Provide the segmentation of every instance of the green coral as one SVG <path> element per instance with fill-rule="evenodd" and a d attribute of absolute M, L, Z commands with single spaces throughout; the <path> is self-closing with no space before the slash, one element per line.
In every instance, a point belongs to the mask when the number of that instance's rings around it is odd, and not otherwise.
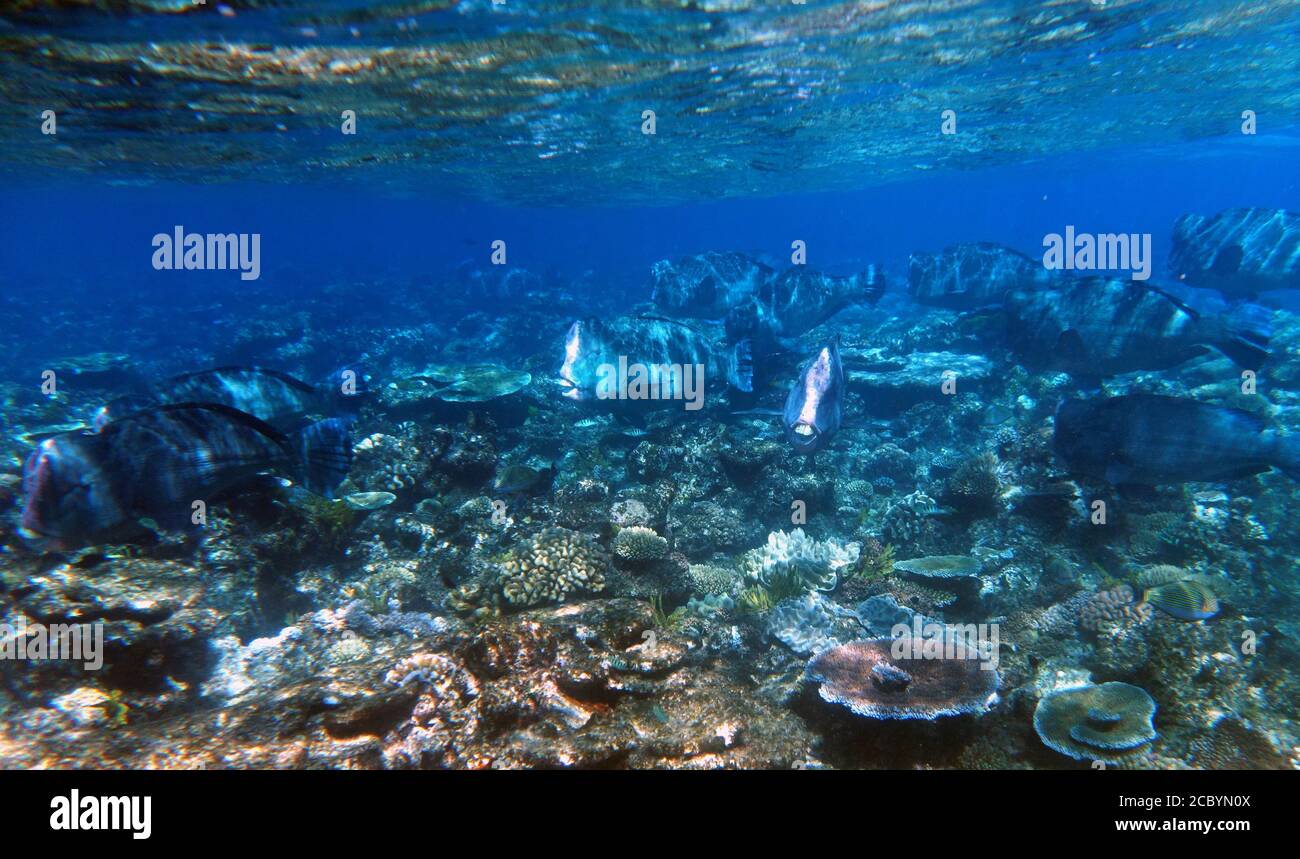
<path fill-rule="evenodd" d="M 854 566 L 846 578 L 869 583 L 881 582 L 891 577 L 894 571 L 894 548 L 892 544 L 881 546 L 878 541 L 870 540 L 860 554 L 858 563 Z"/>
<path fill-rule="evenodd" d="M 664 607 L 664 594 L 657 594 L 649 599 L 655 626 L 664 629 L 675 629 L 683 623 L 688 614 L 686 607 L 680 606 L 670 612 L 666 611 Z"/>
<path fill-rule="evenodd" d="M 773 570 L 764 584 L 756 584 L 741 591 L 737 598 L 736 602 L 742 611 L 750 613 L 760 613 L 769 611 L 785 599 L 802 595 L 810 589 L 809 582 L 795 569 Z"/>
<path fill-rule="evenodd" d="M 129 705 L 126 701 L 121 690 L 113 689 L 105 693 L 105 698 L 99 705 L 105 712 L 109 725 L 113 728 L 124 728 L 128 723 Z"/>
<path fill-rule="evenodd" d="M 767 589 L 760 585 L 756 585 L 743 589 L 737 597 L 737 604 L 743 613 L 757 614 L 769 611 L 775 607 L 776 603 Z"/>
<path fill-rule="evenodd" d="M 999 475 L 999 461 L 993 453 L 985 453 L 964 461 L 948 480 L 944 491 L 944 500 L 961 513 L 977 518 L 995 515 L 1001 507 L 1001 487 Z"/>
<path fill-rule="evenodd" d="M 328 545 L 339 545 L 350 534 L 358 518 L 358 512 L 346 503 L 329 500 L 314 494 L 302 493 L 295 503 L 314 529 Z"/>

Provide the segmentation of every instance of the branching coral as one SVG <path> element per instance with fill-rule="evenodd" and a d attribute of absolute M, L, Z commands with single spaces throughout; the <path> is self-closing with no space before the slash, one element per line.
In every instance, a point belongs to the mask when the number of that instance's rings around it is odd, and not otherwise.
<path fill-rule="evenodd" d="M 668 541 L 650 528 L 642 526 L 630 526 L 621 529 L 611 543 L 611 548 L 616 556 L 626 561 L 638 563 L 651 561 L 666 557 L 669 548 Z"/>
<path fill-rule="evenodd" d="M 944 502 L 963 514 L 973 518 L 994 516 L 1001 507 L 1001 487 L 998 458 L 993 453 L 985 453 L 967 460 L 960 465 L 947 481 L 943 496 Z"/>
<path fill-rule="evenodd" d="M 691 564 L 688 571 L 688 577 L 695 592 L 706 595 L 720 595 L 729 594 L 739 578 L 738 572 L 731 567 L 715 564 Z"/>

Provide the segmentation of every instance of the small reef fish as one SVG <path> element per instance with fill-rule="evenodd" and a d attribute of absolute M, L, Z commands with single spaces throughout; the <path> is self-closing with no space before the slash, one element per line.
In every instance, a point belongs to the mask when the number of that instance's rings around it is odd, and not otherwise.
<path fill-rule="evenodd" d="M 521 464 L 504 467 L 496 476 L 493 485 L 494 491 L 508 493 L 527 493 L 544 491 L 549 488 L 557 472 L 557 467 L 553 464 L 542 470 Z"/>
<path fill-rule="evenodd" d="M 604 400 L 610 402 L 629 400 L 656 401 L 686 400 L 688 407 L 699 408 L 706 386 L 718 391 L 726 385 L 746 393 L 752 390 L 753 367 L 749 340 L 743 339 L 726 348 L 700 328 L 674 320 L 651 317 L 624 317 L 611 320 L 590 319 L 575 321 L 568 330 L 564 344 L 564 357 L 558 380 L 566 398 L 581 401 Z"/>
<path fill-rule="evenodd" d="M 834 338 L 805 364 L 786 399 L 782 419 L 786 437 L 797 452 L 811 454 L 826 447 L 840 428 L 842 421 L 842 406 L 845 389 L 845 377 L 840 357 L 838 336 Z"/>
<path fill-rule="evenodd" d="M 342 498 L 343 502 L 353 509 L 361 511 L 374 511 L 390 505 L 398 498 L 394 493 L 384 491 L 352 492 Z"/>
<path fill-rule="evenodd" d="M 1256 208 L 1233 208 L 1209 217 L 1187 213 L 1178 219 L 1174 227 L 1169 263 L 1170 273 L 1192 285 L 1213 288 L 1232 298 L 1249 298 L 1263 291 L 1300 288 L 1300 213 L 1278 209 Z"/>
<path fill-rule="evenodd" d="M 1183 580 L 1164 584 L 1146 590 L 1142 600 L 1171 616 L 1184 621 L 1204 620 L 1216 616 L 1221 609 L 1216 595 L 1205 585 L 1193 580 Z"/>
<path fill-rule="evenodd" d="M 1288 436 L 1268 427 L 1261 418 L 1248 412 L 1179 398 L 1144 394 L 1064 400 L 1055 415 L 1054 449 L 1073 475 L 1103 479 L 1115 486 L 1148 486 L 1239 479 L 1277 467 L 1294 479 L 1300 479 L 1300 436 Z"/>
<path fill-rule="evenodd" d="M 1171 295 L 1151 285 L 1126 279 L 1090 277 L 1062 282 L 1059 288 L 1012 292 L 1006 297 L 1007 335 L 1013 350 L 1028 364 L 1045 369 L 1062 370 L 1078 378 L 1098 378 L 1131 371 L 1167 369 L 1203 354 L 1212 346 L 1246 369 L 1258 369 L 1268 360 L 1271 314 L 1264 307 L 1242 304 L 1221 315 L 1203 315 Z"/>
<path fill-rule="evenodd" d="M 45 440 L 24 464 L 22 526 L 28 534 L 66 548 L 140 533 L 142 520 L 154 521 L 164 528 L 189 528 L 195 501 L 211 502 L 223 493 L 253 484 L 265 473 L 294 479 L 311 491 L 328 497 L 346 476 L 351 465 L 352 447 L 347 421 L 336 419 L 322 420 L 290 436 L 251 415 L 220 404 L 182 404 L 141 412 L 105 424 L 98 432 L 70 432 Z"/>
<path fill-rule="evenodd" d="M 95 429 L 120 417 L 159 406 L 183 403 L 218 403 L 251 415 L 283 430 L 299 426 L 308 415 L 336 417 L 354 416 L 363 404 L 368 393 L 364 375 L 356 368 L 348 367 L 336 371 L 318 385 L 312 385 L 280 372 L 258 367 L 221 367 L 174 377 L 156 385 L 148 394 L 119 397 L 101 408 L 94 421 Z"/>
<path fill-rule="evenodd" d="M 909 262 L 909 294 L 919 303 L 961 311 L 969 311 L 1001 305 L 1006 296 L 1012 292 L 1049 288 L 1060 280 L 1060 276 L 1044 267 L 1041 262 L 1012 249 L 988 241 L 953 245 L 938 253 L 912 253 Z"/>

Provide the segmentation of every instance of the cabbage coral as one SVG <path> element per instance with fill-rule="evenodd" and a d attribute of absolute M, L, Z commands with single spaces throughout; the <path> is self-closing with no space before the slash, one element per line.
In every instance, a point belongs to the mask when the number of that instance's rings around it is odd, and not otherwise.
<path fill-rule="evenodd" d="M 829 592 L 837 586 L 839 571 L 856 563 L 861 547 L 856 543 L 840 544 L 831 540 L 817 541 L 807 536 L 803 530 L 798 528 L 790 532 L 779 531 L 770 533 L 765 546 L 745 553 L 744 568 L 747 575 L 769 589 L 782 578 L 793 575 L 807 587 Z"/>

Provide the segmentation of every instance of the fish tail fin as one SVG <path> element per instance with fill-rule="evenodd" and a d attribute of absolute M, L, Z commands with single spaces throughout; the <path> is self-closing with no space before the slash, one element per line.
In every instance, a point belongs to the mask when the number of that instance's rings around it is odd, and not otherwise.
<path fill-rule="evenodd" d="M 862 289 L 862 297 L 865 302 L 871 305 L 875 305 L 883 295 L 886 287 L 885 276 L 875 264 L 869 264 L 866 269 L 859 273 L 857 277 Z"/>
<path fill-rule="evenodd" d="M 1274 451 L 1273 464 L 1294 480 L 1300 481 L 1300 434 L 1288 434 L 1276 433 L 1274 440 Z"/>
<path fill-rule="evenodd" d="M 752 392 L 754 366 L 751 340 L 747 337 L 737 341 L 732 349 L 732 383 L 734 387 L 743 392 Z"/>
<path fill-rule="evenodd" d="M 351 422 L 344 419 L 334 418 L 314 423 L 304 428 L 298 438 L 302 473 L 301 481 L 305 488 L 312 492 L 328 498 L 347 476 L 352 462 Z"/>
<path fill-rule="evenodd" d="M 1266 363 L 1271 355 L 1268 347 L 1272 332 L 1272 315 L 1270 310 L 1259 305 L 1244 303 L 1233 308 L 1224 318 L 1221 330 L 1215 340 L 1214 346 L 1239 366 L 1248 369 L 1258 369 Z"/>

